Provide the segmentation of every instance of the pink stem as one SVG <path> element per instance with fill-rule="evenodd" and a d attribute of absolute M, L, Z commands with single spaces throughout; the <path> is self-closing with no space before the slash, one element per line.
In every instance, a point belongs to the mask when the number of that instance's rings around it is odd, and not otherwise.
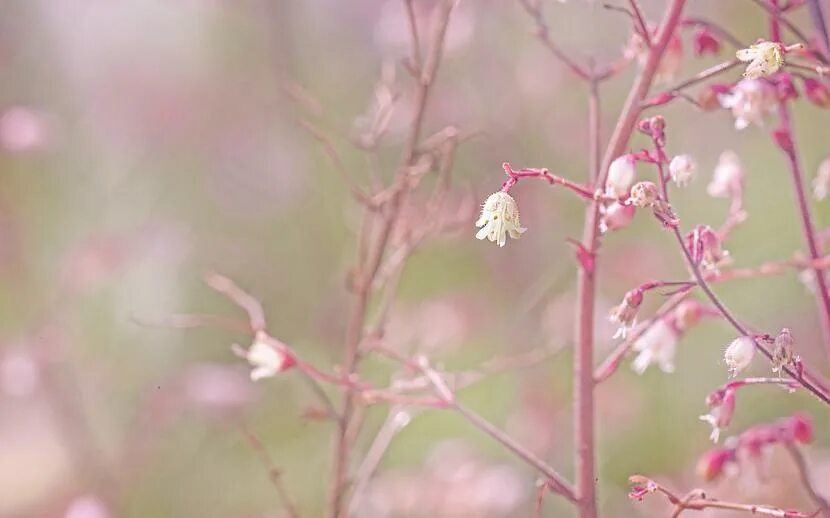
<path fill-rule="evenodd" d="M 803 176 L 795 148 L 793 130 L 787 101 L 783 99 L 779 101 L 778 111 L 780 122 L 780 127 L 775 134 L 784 138 L 777 138 L 779 146 L 786 154 L 795 196 L 802 225 L 802 229 L 810 257 L 814 261 L 820 258 L 822 254 L 816 236 L 816 232 L 805 191 Z M 830 298 L 826 279 L 822 271 L 814 268 L 813 272 L 816 280 L 816 295 L 820 309 L 820 316 L 825 346 L 830 352 Z M 770 34 L 772 41 L 781 41 L 780 18 L 775 14 L 778 10 L 778 0 L 770 0 L 771 11 L 770 18 Z"/>

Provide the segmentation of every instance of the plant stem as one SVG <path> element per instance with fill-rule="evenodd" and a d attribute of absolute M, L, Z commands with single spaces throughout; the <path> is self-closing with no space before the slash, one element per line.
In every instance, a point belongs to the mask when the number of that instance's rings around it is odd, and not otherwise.
<path fill-rule="evenodd" d="M 576 484 L 578 514 L 580 518 L 593 518 L 597 517 L 595 458 L 593 351 L 593 335 L 596 283 L 595 264 L 590 268 L 583 266 L 579 269 L 577 290 L 578 310 L 574 367 L 574 408 Z M 595 82 L 591 87 L 591 133 L 589 137 L 590 147 L 590 177 L 597 181 L 595 186 L 603 191 L 611 161 L 621 154 L 627 144 L 637 120 L 642 100 L 648 92 L 664 52 L 680 20 L 680 15 L 686 0 L 672 0 L 667 8 L 664 18 L 649 50 L 649 55 L 645 65 L 637 77 L 621 113 L 599 168 L 599 103 Z M 594 201 L 586 210 L 583 238 L 583 246 L 592 256 L 596 252 L 598 245 L 599 202 Z"/>

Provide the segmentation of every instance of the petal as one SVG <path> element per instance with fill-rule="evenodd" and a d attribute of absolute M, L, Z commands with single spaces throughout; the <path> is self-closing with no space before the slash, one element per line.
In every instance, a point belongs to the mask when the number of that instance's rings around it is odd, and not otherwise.
<path fill-rule="evenodd" d="M 747 49 L 741 49 L 736 52 L 736 57 L 741 61 L 746 62 L 754 60 L 758 56 L 758 52 L 751 48 Z"/>
<path fill-rule="evenodd" d="M 490 225 L 487 225 L 482 228 L 477 232 L 475 237 L 480 240 L 487 238 L 489 233 L 490 233 Z"/>
<path fill-rule="evenodd" d="M 251 371 L 250 376 L 252 381 L 256 381 L 276 375 L 277 370 L 269 367 L 264 366 L 260 366 L 255 368 Z"/>
<path fill-rule="evenodd" d="M 475 227 L 480 227 L 486 224 L 489 219 L 489 215 L 488 215 L 483 212 L 482 213 L 478 219 L 475 223 Z"/>

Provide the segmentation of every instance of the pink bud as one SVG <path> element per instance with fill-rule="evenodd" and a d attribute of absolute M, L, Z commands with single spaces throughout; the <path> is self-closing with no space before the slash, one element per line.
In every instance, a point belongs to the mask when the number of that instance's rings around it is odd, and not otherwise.
<path fill-rule="evenodd" d="M 812 420 L 810 416 L 804 413 L 799 412 L 788 418 L 788 425 L 792 438 L 796 441 L 803 444 L 811 442 L 813 438 L 813 431 L 814 429 Z"/>
<path fill-rule="evenodd" d="M 617 158 L 610 164 L 607 179 L 607 193 L 612 196 L 623 197 L 627 194 L 636 176 L 636 160 L 634 156 L 630 154 L 626 154 Z"/>
<path fill-rule="evenodd" d="M 707 54 L 716 55 L 720 50 L 720 42 L 711 30 L 707 27 L 700 27 L 695 32 L 693 38 L 694 50 L 695 56 L 703 56 Z"/>
<path fill-rule="evenodd" d="M 830 91 L 825 83 L 813 78 L 805 78 L 804 80 L 805 94 L 808 100 L 813 104 L 823 108 L 830 107 Z"/>
<path fill-rule="evenodd" d="M 787 73 L 781 73 L 776 76 L 775 83 L 777 97 L 781 101 L 793 100 L 798 98 L 799 94 L 795 86 L 791 75 Z"/>
<path fill-rule="evenodd" d="M 735 452 L 729 448 L 716 448 L 705 453 L 698 461 L 696 470 L 699 477 L 708 482 L 716 479 L 722 475 L 727 464 L 734 460 Z"/>
<path fill-rule="evenodd" d="M 772 135 L 777 145 L 784 151 L 789 154 L 794 153 L 794 146 L 791 135 L 790 131 L 784 128 L 780 128 L 773 131 Z"/>
<path fill-rule="evenodd" d="M 614 202 L 605 207 L 600 223 L 600 230 L 604 233 L 608 231 L 618 230 L 625 227 L 630 224 L 634 217 L 637 209 L 632 205 L 626 205 L 618 202 Z"/>

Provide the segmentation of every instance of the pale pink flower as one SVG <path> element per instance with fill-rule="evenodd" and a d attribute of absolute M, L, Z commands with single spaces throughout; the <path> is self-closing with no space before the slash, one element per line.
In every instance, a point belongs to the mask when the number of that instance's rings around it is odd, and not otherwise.
<path fill-rule="evenodd" d="M 723 429 L 727 428 L 730 423 L 734 413 L 735 407 L 735 390 L 727 390 L 721 399 L 711 406 L 709 414 L 699 416 L 700 420 L 704 421 L 711 425 L 712 431 L 709 438 L 714 442 L 718 442 L 720 433 Z"/>
<path fill-rule="evenodd" d="M 677 186 L 682 187 L 688 185 L 694 177 L 697 167 L 696 161 L 689 154 L 683 154 L 673 157 L 669 165 L 670 176 Z"/>
<path fill-rule="evenodd" d="M 671 373 L 675 371 L 674 359 L 679 338 L 679 333 L 665 319 L 661 319 L 656 322 L 636 340 L 633 346 L 633 350 L 639 353 L 632 364 L 632 369 L 639 374 L 643 374 L 648 367 L 653 363 L 657 364 L 664 373 Z"/>
<path fill-rule="evenodd" d="M 724 355 L 724 359 L 731 377 L 735 377 L 740 372 L 750 365 L 755 353 L 755 346 L 753 340 L 746 336 L 741 336 L 732 341 L 725 351 Z"/>
<path fill-rule="evenodd" d="M 727 93 L 719 94 L 718 99 L 723 108 L 730 109 L 735 119 L 735 129 L 742 130 L 752 123 L 763 127 L 765 118 L 776 111 L 778 103 L 775 87 L 766 81 L 758 79 L 744 79 L 739 82 Z"/>
<path fill-rule="evenodd" d="M 606 195 L 613 196 L 619 198 L 625 197 L 628 193 L 636 177 L 636 160 L 632 154 L 626 154 L 617 158 L 610 164 L 606 184 Z"/>
<path fill-rule="evenodd" d="M 714 170 L 713 178 L 707 187 L 707 191 L 710 196 L 722 198 L 739 197 L 743 189 L 744 172 L 738 156 L 735 152 L 728 150 L 721 153 L 719 160 Z"/>

